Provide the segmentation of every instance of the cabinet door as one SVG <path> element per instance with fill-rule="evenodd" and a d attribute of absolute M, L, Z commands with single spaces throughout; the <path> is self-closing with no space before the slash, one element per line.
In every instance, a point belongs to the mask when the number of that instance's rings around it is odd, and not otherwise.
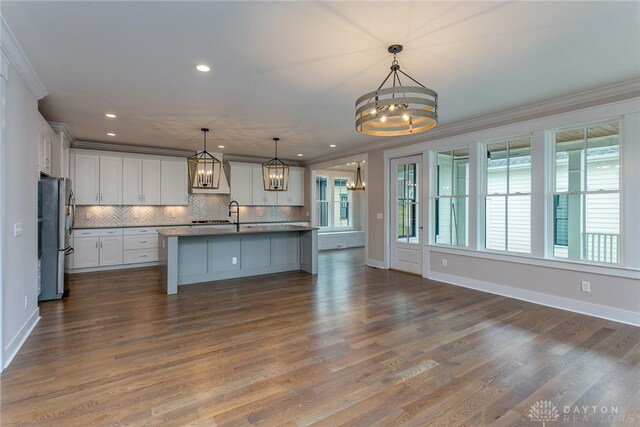
<path fill-rule="evenodd" d="M 123 158 L 123 170 L 122 177 L 123 175 L 122 196 L 124 205 L 139 205 L 143 204 L 143 181 L 142 177 L 143 171 L 143 163 L 142 159 L 130 158 Z"/>
<path fill-rule="evenodd" d="M 142 175 L 142 190 L 143 204 L 148 205 L 160 205 L 161 201 L 161 191 L 160 187 L 161 177 L 161 164 L 160 160 L 145 159 L 143 160 Z"/>
<path fill-rule="evenodd" d="M 101 266 L 123 264 L 123 258 L 122 249 L 123 243 L 122 236 L 116 236 L 112 237 L 100 237 L 99 265 Z"/>
<path fill-rule="evenodd" d="M 188 189 L 187 164 L 186 160 L 177 161 L 169 160 L 163 160 L 161 163 L 161 205 L 187 205 L 188 199 Z"/>
<path fill-rule="evenodd" d="M 253 167 L 249 165 L 232 164 L 230 174 L 230 199 L 236 201 L 241 205 L 252 205 L 252 171 Z"/>
<path fill-rule="evenodd" d="M 74 249 L 73 262 L 73 268 L 80 268 L 95 267 L 99 265 L 99 242 L 100 238 L 96 237 L 85 237 L 81 238 L 74 238 L 73 245 Z"/>
<path fill-rule="evenodd" d="M 99 179 L 100 159 L 98 155 L 80 154 L 75 154 L 75 170 L 73 180 L 75 189 L 76 205 L 95 205 L 99 204 Z"/>
<path fill-rule="evenodd" d="M 273 206 L 277 205 L 277 196 L 279 192 L 275 191 L 264 191 L 264 185 L 262 171 L 262 165 L 252 167 L 253 183 L 253 194 L 252 205 L 258 205 Z"/>
<path fill-rule="evenodd" d="M 304 169 L 300 168 L 295 168 L 291 167 L 288 184 L 288 190 L 284 192 L 278 193 L 278 204 L 288 206 L 300 206 L 304 204 Z"/>
<path fill-rule="evenodd" d="M 52 169 L 52 142 L 50 138 L 51 137 L 45 136 L 44 139 L 44 152 L 45 172 L 46 174 L 51 175 Z"/>
<path fill-rule="evenodd" d="M 122 205 L 122 158 L 120 157 L 100 156 L 100 171 L 99 175 L 100 189 L 100 205 Z"/>

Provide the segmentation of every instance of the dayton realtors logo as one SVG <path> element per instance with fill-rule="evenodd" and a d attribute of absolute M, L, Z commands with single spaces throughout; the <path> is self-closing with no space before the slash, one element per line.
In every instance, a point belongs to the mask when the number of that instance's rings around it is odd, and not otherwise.
<path fill-rule="evenodd" d="M 540 400 L 530 407 L 528 414 L 530 420 L 536 422 L 542 422 L 542 426 L 545 427 L 547 422 L 565 423 L 571 423 L 583 426 L 589 423 L 614 423 L 619 422 L 632 423 L 640 419 L 632 415 L 620 416 L 618 406 L 590 405 L 568 405 L 562 406 L 561 412 L 551 401 Z"/>
<path fill-rule="evenodd" d="M 531 420 L 534 421 L 542 422 L 543 427 L 545 427 L 546 422 L 550 422 L 557 421 L 560 416 L 558 410 L 554 404 L 550 401 L 539 401 L 532 405 L 528 415 Z"/>

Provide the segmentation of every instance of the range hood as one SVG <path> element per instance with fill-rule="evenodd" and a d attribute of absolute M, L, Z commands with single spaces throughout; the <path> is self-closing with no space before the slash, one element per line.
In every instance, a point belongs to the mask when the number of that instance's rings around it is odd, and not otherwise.
<path fill-rule="evenodd" d="M 223 153 L 211 152 L 209 153 L 219 160 L 223 166 L 221 169 L 219 184 L 219 188 L 215 189 L 189 189 L 189 192 L 193 194 L 230 194 L 230 189 L 228 181 L 227 176 L 229 169 L 229 165 L 223 161 Z"/>

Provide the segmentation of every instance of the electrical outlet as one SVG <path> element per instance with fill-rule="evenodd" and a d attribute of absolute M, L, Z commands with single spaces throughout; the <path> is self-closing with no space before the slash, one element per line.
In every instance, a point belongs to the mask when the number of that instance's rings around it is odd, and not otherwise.
<path fill-rule="evenodd" d="M 23 230 L 22 229 L 21 223 L 15 223 L 14 226 L 14 237 L 18 237 L 22 235 Z"/>
<path fill-rule="evenodd" d="M 133 218 L 135 219 L 139 219 L 139 215 L 138 212 L 134 212 L 133 214 Z"/>
<path fill-rule="evenodd" d="M 442 261 L 442 266 L 444 267 L 448 267 L 448 260 L 443 258 Z"/>
<path fill-rule="evenodd" d="M 89 212 L 85 212 L 85 219 L 89 220 L 90 218 L 91 220 L 91 214 Z"/>
<path fill-rule="evenodd" d="M 232 257 L 232 264 L 235 265 L 237 264 L 237 257 Z"/>
<path fill-rule="evenodd" d="M 176 217 L 175 211 L 172 211 L 171 213 L 171 217 L 174 218 Z"/>
<path fill-rule="evenodd" d="M 591 283 L 586 281 L 582 281 L 581 284 L 582 293 L 583 292 L 591 293 Z"/>
<path fill-rule="evenodd" d="M 28 307 L 28 296 L 25 296 L 24 301 L 24 305 L 25 311 Z"/>

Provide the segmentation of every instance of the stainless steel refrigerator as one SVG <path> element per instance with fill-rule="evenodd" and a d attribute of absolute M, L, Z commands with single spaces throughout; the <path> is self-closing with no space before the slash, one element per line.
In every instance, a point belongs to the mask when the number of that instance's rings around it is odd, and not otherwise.
<path fill-rule="evenodd" d="M 38 248 L 40 271 L 40 286 L 39 301 L 61 299 L 67 290 L 64 274 L 64 257 L 74 252 L 71 243 L 71 239 L 75 218 L 76 207 L 70 180 L 65 178 L 48 178 L 42 177 L 38 185 L 38 225 L 39 231 Z"/>

